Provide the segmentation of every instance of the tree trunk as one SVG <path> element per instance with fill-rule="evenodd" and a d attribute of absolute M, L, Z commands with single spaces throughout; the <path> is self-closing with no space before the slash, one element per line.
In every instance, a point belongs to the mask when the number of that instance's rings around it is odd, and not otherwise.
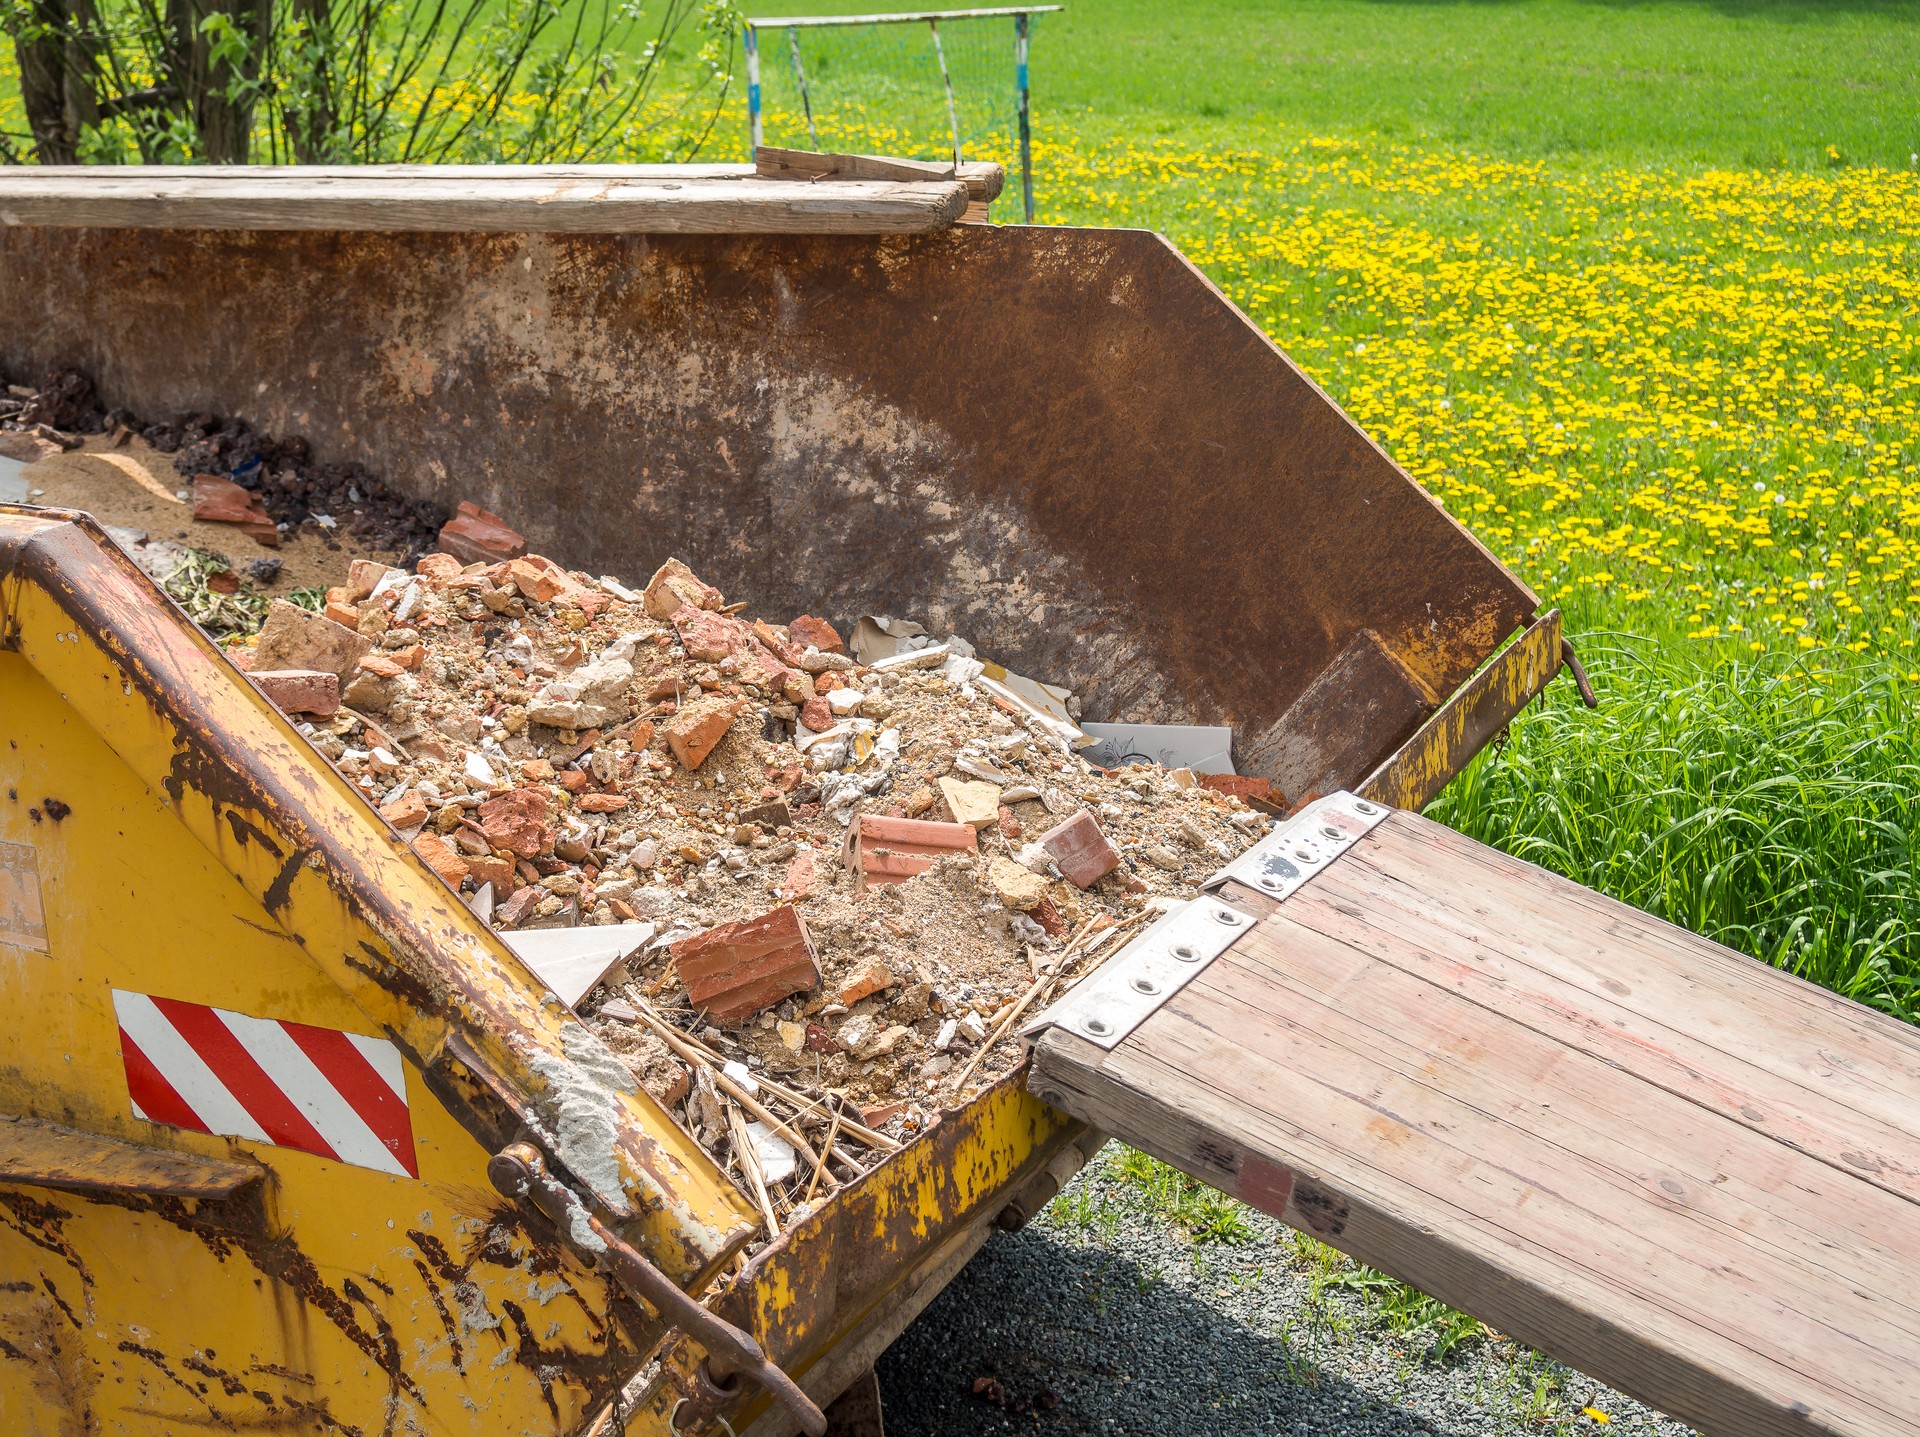
<path fill-rule="evenodd" d="M 23 105 L 34 140 L 36 161 L 49 165 L 71 165 L 79 162 L 79 146 L 85 127 L 98 121 L 96 38 L 90 33 L 93 14 L 90 0 L 29 0 L 26 21 L 14 35 Z"/>
<path fill-rule="evenodd" d="M 249 161 L 257 82 L 271 26 L 271 0 L 168 0 L 167 13 L 170 35 L 172 80 L 195 130 L 202 163 L 242 165 Z M 228 60 L 215 58 L 213 38 L 202 31 L 203 20 L 215 13 L 224 14 L 247 42 L 247 51 L 237 68 Z"/>

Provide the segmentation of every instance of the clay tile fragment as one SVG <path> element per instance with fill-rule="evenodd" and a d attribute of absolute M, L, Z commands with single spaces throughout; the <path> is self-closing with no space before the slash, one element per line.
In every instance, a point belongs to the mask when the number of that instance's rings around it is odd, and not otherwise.
<path fill-rule="evenodd" d="M 976 851 L 978 842 L 975 829 L 966 824 L 933 822 L 863 813 L 857 816 L 847 838 L 846 860 L 855 877 L 857 892 L 870 886 L 897 883 L 927 871 L 937 859 L 952 853 Z"/>
<path fill-rule="evenodd" d="M 682 764 L 690 770 L 697 769 L 719 744 L 745 706 L 744 700 L 709 697 L 695 701 L 680 710 L 665 724 L 665 733 L 669 747 Z"/>
<path fill-rule="evenodd" d="M 497 562 L 516 558 L 526 553 L 526 540 L 500 517 L 469 502 L 461 501 L 454 517 L 441 529 L 438 540 L 440 550 L 466 563 Z"/>
<path fill-rule="evenodd" d="M 812 940 L 797 907 L 785 904 L 757 918 L 719 926 L 681 940 L 670 947 L 675 973 L 693 1005 L 710 1019 L 729 1020 L 750 1016 L 795 993 L 809 991 L 821 982 Z"/>
<path fill-rule="evenodd" d="M 198 521 L 232 524 L 260 542 L 276 548 L 280 540 L 278 531 L 258 495 L 228 480 L 211 475 L 197 475 L 192 486 L 193 516 Z"/>
<path fill-rule="evenodd" d="M 1083 809 L 1041 835 L 1039 842 L 1058 866 L 1063 876 L 1084 890 L 1120 866 L 1120 855 L 1105 835 L 1091 812 Z"/>

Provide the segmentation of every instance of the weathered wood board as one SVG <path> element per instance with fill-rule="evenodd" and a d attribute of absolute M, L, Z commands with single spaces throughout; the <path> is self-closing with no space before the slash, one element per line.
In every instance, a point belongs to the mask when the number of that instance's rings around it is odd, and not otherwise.
<path fill-rule="evenodd" d="M 1036 1041 L 1028 1087 L 1049 1102 L 1714 1435 L 1920 1433 L 1920 1031 L 1406 813 L 1397 813 L 1278 904 L 1234 884 L 1216 895 L 1264 917 L 1110 1053 L 1056 1026 Z"/>
<path fill-rule="evenodd" d="M 951 226 L 967 212 L 969 193 L 965 178 L 922 180 L 823 179 L 809 184 L 758 176 L 748 167 L 587 166 L 197 167 L 22 167 L 0 167 L 0 225 L 120 228 L 616 234 L 893 234 L 929 232 Z"/>

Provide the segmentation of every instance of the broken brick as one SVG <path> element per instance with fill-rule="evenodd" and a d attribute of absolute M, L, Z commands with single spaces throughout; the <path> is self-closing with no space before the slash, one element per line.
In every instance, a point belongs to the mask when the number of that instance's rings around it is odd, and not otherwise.
<path fill-rule="evenodd" d="M 1011 842 L 1016 842 L 1023 836 L 1024 828 L 1017 817 L 1005 803 L 999 806 L 998 815 L 999 827 L 1004 836 Z"/>
<path fill-rule="evenodd" d="M 839 1001 L 849 1006 L 893 986 L 898 980 L 885 964 L 876 959 L 869 961 L 842 983 L 839 994 Z"/>
<path fill-rule="evenodd" d="M 675 611 L 672 621 L 682 646 L 690 657 L 698 661 L 717 662 L 730 656 L 745 644 L 750 632 L 745 624 L 724 614 L 688 606 Z"/>
<path fill-rule="evenodd" d="M 809 615 L 802 615 L 789 623 L 787 627 L 791 643 L 802 648 L 811 646 L 823 653 L 844 653 L 844 644 L 838 632 L 826 620 Z"/>
<path fill-rule="evenodd" d="M 250 677 L 270 701 L 285 713 L 329 717 L 338 712 L 340 705 L 340 684 L 337 674 L 311 669 L 252 670 Z"/>
<path fill-rule="evenodd" d="M 788 865 L 779 893 L 783 900 L 790 902 L 800 901 L 810 896 L 816 877 L 816 858 L 813 850 L 806 850 L 796 855 Z"/>
<path fill-rule="evenodd" d="M 456 887 L 469 875 L 469 867 L 466 861 L 449 846 L 443 838 L 431 833 L 423 833 L 413 841 L 414 850 L 435 872 L 451 885 Z"/>
<path fill-rule="evenodd" d="M 437 581 L 446 581 L 459 575 L 464 565 L 456 556 L 444 553 L 432 553 L 420 557 L 415 566 L 416 573 Z"/>
<path fill-rule="evenodd" d="M 380 806 L 379 811 L 381 817 L 396 829 L 403 830 L 416 827 L 426 821 L 428 810 L 426 800 L 419 792 L 411 790 L 391 803 Z"/>
<path fill-rule="evenodd" d="M 722 740 L 744 707 L 744 702 L 738 699 L 702 698 L 680 710 L 666 723 L 665 732 L 669 746 L 681 763 L 690 770 L 698 769 Z"/>
<path fill-rule="evenodd" d="M 467 856 L 469 874 L 477 884 L 492 883 L 497 890 L 503 890 L 511 884 L 515 875 L 515 863 L 513 859 L 488 856 Z"/>
<path fill-rule="evenodd" d="M 675 973 L 694 1007 L 711 1019 L 728 1020 L 752 1015 L 793 994 L 816 988 L 821 978 L 810 935 L 797 908 L 786 903 L 761 917 L 716 927 L 680 940 L 670 948 Z"/>
<path fill-rule="evenodd" d="M 1120 855 L 1108 839 L 1090 811 L 1083 809 L 1041 835 L 1039 841 L 1067 879 L 1084 890 L 1120 866 Z"/>
<path fill-rule="evenodd" d="M 564 592 L 569 586 L 565 573 L 549 561 L 536 556 L 516 558 L 506 564 L 503 581 L 513 586 L 524 598 L 537 602 L 548 602 Z"/>
<path fill-rule="evenodd" d="M 978 842 L 975 830 L 968 825 L 858 814 L 848 834 L 846 855 L 859 892 L 870 886 L 901 882 L 927 870 L 937 859 L 952 853 L 976 851 Z"/>
<path fill-rule="evenodd" d="M 495 918 L 501 928 L 514 928 L 528 917 L 535 906 L 547 895 L 546 890 L 537 883 L 530 882 L 515 892 L 495 910 Z"/>
<path fill-rule="evenodd" d="M 354 559 L 349 564 L 346 588 L 348 592 L 346 597 L 352 601 L 364 600 L 370 597 L 373 591 L 386 576 L 397 571 L 389 566 L 372 560 Z"/>
<path fill-rule="evenodd" d="M 261 670 L 316 670 L 331 673 L 345 683 L 355 673 L 360 657 L 371 651 L 371 641 L 351 628 L 283 600 L 275 600 L 270 606 L 254 650 L 256 667 Z"/>
<path fill-rule="evenodd" d="M 672 619 L 682 608 L 703 609 L 718 609 L 724 600 L 721 592 L 701 582 L 681 560 L 669 558 L 653 575 L 643 593 L 643 607 L 648 616 L 660 620 Z"/>
<path fill-rule="evenodd" d="M 606 793 L 591 793 L 581 795 L 577 801 L 577 807 L 583 812 L 604 814 L 622 811 L 628 807 L 628 799 L 622 795 Z"/>
<path fill-rule="evenodd" d="M 440 550 L 466 563 L 494 562 L 513 559 L 526 554 L 527 544 L 525 538 L 506 524 L 499 516 L 463 500 L 459 505 L 455 515 L 440 531 L 438 538 Z"/>
<path fill-rule="evenodd" d="M 1270 780 L 1253 776 L 1214 774 L 1198 774 L 1197 778 L 1202 788 L 1248 801 L 1273 802 Z"/>
<path fill-rule="evenodd" d="M 396 678 L 406 671 L 404 667 L 394 659 L 384 655 L 370 653 L 361 657 L 357 667 L 362 671 L 383 678 Z"/>
<path fill-rule="evenodd" d="M 909 1104 L 903 1100 L 896 1100 L 881 1104 L 859 1107 L 861 1124 L 869 1129 L 878 1128 L 906 1110 Z"/>
<path fill-rule="evenodd" d="M 1050 897 L 1044 897 L 1027 912 L 1027 916 L 1040 926 L 1049 936 L 1058 937 L 1065 935 L 1068 929 L 1068 924 Z"/>
<path fill-rule="evenodd" d="M 344 627 L 358 632 L 360 615 L 357 609 L 348 604 L 332 601 L 328 601 L 323 611 L 323 617 Z"/>
<path fill-rule="evenodd" d="M 535 787 L 522 787 L 510 790 L 481 804 L 477 811 L 482 832 L 493 847 L 528 859 L 552 850 L 555 834 L 550 819 L 553 801 L 546 789 Z"/>
<path fill-rule="evenodd" d="M 823 697 L 812 697 L 803 703 L 799 716 L 799 723 L 812 732 L 823 732 L 832 727 L 835 719 L 828 701 Z"/>
<path fill-rule="evenodd" d="M 839 1046 L 831 1030 L 819 1023 L 807 1023 L 805 1043 L 807 1050 L 819 1054 L 833 1054 L 839 1052 Z"/>

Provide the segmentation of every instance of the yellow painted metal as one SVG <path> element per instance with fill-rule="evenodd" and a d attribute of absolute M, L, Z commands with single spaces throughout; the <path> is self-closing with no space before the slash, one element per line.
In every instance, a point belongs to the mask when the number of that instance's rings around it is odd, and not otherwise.
<path fill-rule="evenodd" d="M 945 1113 L 929 1134 L 888 1159 L 862 1182 L 835 1194 L 830 1202 L 804 1216 L 778 1240 L 757 1253 L 714 1304 L 723 1316 L 748 1330 L 809 1394 L 824 1404 L 837 1395 L 848 1370 L 825 1360 L 847 1342 L 865 1340 L 888 1315 L 900 1290 L 915 1287 L 954 1241 L 978 1224 L 990 1221 L 1066 1144 L 1085 1132 L 1084 1125 L 1030 1095 L 1016 1073 L 958 1112 Z M 718 1393 L 699 1378 L 699 1348 L 676 1336 L 662 1352 L 660 1372 L 635 1415 L 643 1422 L 668 1423 L 678 1411 L 681 1431 L 703 1431 L 719 1414 L 738 1432 L 769 1412 L 765 1395 L 749 1389 Z"/>
<path fill-rule="evenodd" d="M 633 1085 L 611 1085 L 594 1040 L 102 534 L 77 517 L 0 510 L 0 1047 L 0 1111 L 188 1156 L 259 1163 L 267 1177 L 220 1198 L 60 1190 L 12 1180 L 0 1193 L 0 1431 L 172 1433 L 191 1428 L 353 1432 L 573 1432 L 636 1369 L 658 1326 L 532 1217 L 491 1191 L 484 1163 L 503 1130 L 525 1122 L 658 1265 L 689 1285 L 705 1282 L 751 1234 L 749 1210 L 707 1157 Z M 409 1058 L 406 1081 L 420 1175 L 417 1182 L 279 1147 L 166 1128 L 133 1115 L 110 994 L 117 988 L 393 1040 Z"/>
<path fill-rule="evenodd" d="M 1561 669 L 1561 614 L 1556 608 L 1540 616 L 1478 673 L 1468 680 L 1424 725 L 1362 784 L 1359 791 L 1365 796 L 1399 808 L 1419 810 L 1445 787 L 1498 731 L 1506 726 Z"/>

